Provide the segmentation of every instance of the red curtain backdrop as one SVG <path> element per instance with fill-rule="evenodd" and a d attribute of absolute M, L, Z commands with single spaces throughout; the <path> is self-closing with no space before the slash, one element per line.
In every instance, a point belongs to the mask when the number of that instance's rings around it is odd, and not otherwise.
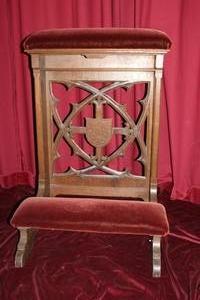
<path fill-rule="evenodd" d="M 159 162 L 158 167 L 160 184 L 172 182 L 173 186 L 171 198 L 188 200 L 200 204 L 200 125 L 199 121 L 200 115 L 200 91 L 199 87 L 200 79 L 200 0 L 170 0 L 166 1 L 154 0 L 71 0 L 0 0 L 0 26 L 1 30 L 0 41 L 0 63 L 1 69 L 0 92 L 0 136 L 1 140 L 0 153 L 0 186 L 8 187 L 20 184 L 26 184 L 35 185 L 35 154 L 34 141 L 32 91 L 28 57 L 22 53 L 21 42 L 27 35 L 36 30 L 51 28 L 76 27 L 142 27 L 155 28 L 165 31 L 171 37 L 173 44 L 171 52 L 166 56 L 162 95 L 160 141 Z"/>

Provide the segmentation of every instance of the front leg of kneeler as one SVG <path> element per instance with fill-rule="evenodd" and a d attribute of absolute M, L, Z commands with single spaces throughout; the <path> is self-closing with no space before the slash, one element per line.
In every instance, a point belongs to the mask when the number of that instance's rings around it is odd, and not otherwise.
<path fill-rule="evenodd" d="M 16 267 L 20 268 L 24 266 L 26 261 L 27 260 L 32 248 L 36 232 L 36 231 L 30 228 L 18 228 L 19 235 L 19 239 L 15 256 L 15 267 Z"/>
<path fill-rule="evenodd" d="M 161 275 L 161 237 L 159 236 L 153 236 L 152 248 L 153 256 L 152 254 L 153 262 L 152 260 L 153 268 L 153 277 L 160 277 Z"/>

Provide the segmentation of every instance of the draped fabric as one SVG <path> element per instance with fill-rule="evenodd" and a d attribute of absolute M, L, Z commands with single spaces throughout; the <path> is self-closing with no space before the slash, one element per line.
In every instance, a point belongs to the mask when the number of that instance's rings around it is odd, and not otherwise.
<path fill-rule="evenodd" d="M 33 95 L 31 77 L 29 68 L 28 57 L 22 53 L 21 42 L 27 35 L 34 31 L 51 28 L 76 27 L 143 27 L 160 29 L 164 31 L 171 37 L 173 44 L 171 52 L 166 56 L 162 95 L 159 162 L 158 167 L 158 177 L 161 184 L 172 182 L 173 186 L 171 198 L 176 199 L 185 199 L 196 203 L 200 202 L 200 142 L 199 127 L 200 103 L 199 99 L 200 93 L 199 85 L 200 75 L 200 33 L 199 29 L 200 23 L 199 13 L 200 7 L 200 0 L 170 0 L 166 1 L 154 0 L 63 0 L 9 0 L 0 0 L 0 26 L 1 30 L 0 41 L 1 45 L 0 50 L 1 75 L 0 90 L 0 118 L 1 122 L 0 131 L 1 142 L 0 151 L 0 186 L 9 187 L 19 184 L 28 184 L 34 186 L 36 173 L 35 160 L 34 131 Z"/>
<path fill-rule="evenodd" d="M 15 205 L 22 199 L 34 193 L 27 187 L 20 187 L 7 190 L 0 189 L 0 237 L 0 299 L 7 300 L 115 300 L 200 300 L 200 294 L 200 245 L 199 224 L 200 206 L 195 204 L 182 201 L 168 201 L 169 195 L 163 192 L 160 197 L 164 202 L 167 212 L 170 225 L 170 234 L 163 239 L 162 246 L 162 278 L 152 278 L 152 245 L 149 236 L 120 235 L 70 232 L 39 230 L 30 257 L 25 267 L 21 269 L 14 268 L 14 253 L 17 241 L 17 234 L 15 229 L 8 225 L 7 220 Z"/>

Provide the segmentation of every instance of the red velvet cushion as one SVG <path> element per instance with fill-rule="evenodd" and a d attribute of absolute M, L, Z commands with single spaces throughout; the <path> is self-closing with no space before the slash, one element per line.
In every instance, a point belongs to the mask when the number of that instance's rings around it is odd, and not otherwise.
<path fill-rule="evenodd" d="M 130 234 L 157 235 L 166 235 L 168 232 L 168 222 L 164 206 L 157 203 L 153 203 L 136 201 L 101 199 L 75 198 L 56 198 L 34 197 L 25 199 L 16 211 L 10 223 L 15 227 L 27 227 L 44 229 L 69 230 L 74 231 L 97 232 L 111 233 Z"/>
<path fill-rule="evenodd" d="M 26 50 L 37 49 L 53 49 L 76 48 L 84 49 L 91 48 L 99 48 L 142 49 L 169 49 L 171 45 L 171 42 L 168 36 L 164 33 L 160 31 L 151 29 L 145 29 L 119 28 L 85 28 L 79 29 L 58 29 L 44 30 L 33 33 L 27 37 L 24 43 L 24 47 Z"/>

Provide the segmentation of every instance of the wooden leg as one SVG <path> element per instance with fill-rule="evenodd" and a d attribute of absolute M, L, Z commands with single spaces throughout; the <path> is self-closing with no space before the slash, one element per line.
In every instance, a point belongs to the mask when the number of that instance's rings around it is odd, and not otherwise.
<path fill-rule="evenodd" d="M 37 193 L 36 197 L 44 197 L 45 193 L 45 187 L 44 180 L 40 179 L 39 182 L 37 189 Z"/>
<path fill-rule="evenodd" d="M 19 239 L 15 256 L 15 267 L 20 268 L 18 267 L 23 267 L 25 263 L 32 248 L 33 243 L 35 234 L 36 232 L 35 230 L 28 228 L 18 228 L 19 232 Z"/>
<path fill-rule="evenodd" d="M 161 237 L 159 236 L 154 236 L 153 239 L 152 249 L 153 253 L 153 277 L 160 277 L 161 275 Z"/>
<path fill-rule="evenodd" d="M 150 190 L 150 202 L 157 202 L 158 201 L 157 192 L 157 184 L 153 184 L 152 182 Z"/>

